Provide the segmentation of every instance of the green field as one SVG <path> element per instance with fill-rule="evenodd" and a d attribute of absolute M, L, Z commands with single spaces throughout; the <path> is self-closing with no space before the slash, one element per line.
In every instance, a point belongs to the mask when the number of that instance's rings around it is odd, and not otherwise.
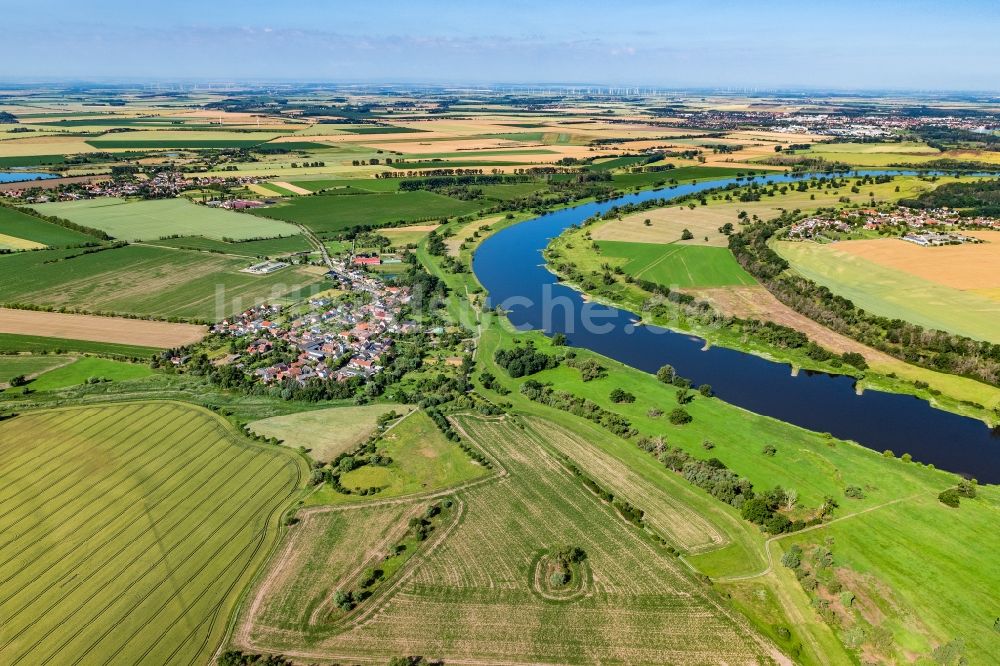
<path fill-rule="evenodd" d="M 184 236 L 177 238 L 164 239 L 155 241 L 155 245 L 237 255 L 252 258 L 263 256 L 271 256 L 295 252 L 309 251 L 313 248 L 303 235 L 295 235 L 254 241 L 228 242 L 200 236 Z"/>
<path fill-rule="evenodd" d="M 237 436 L 228 425 L 203 409 L 177 403 L 133 403 L 121 405 L 33 412 L 0 422 L 0 448 L 4 539 L 0 547 L 0 574 L 5 582 L 0 600 L 0 659 L 5 663 L 207 663 L 218 645 L 240 592 L 266 556 L 276 536 L 281 508 L 290 501 L 303 475 L 301 464 L 282 450 L 251 445 Z"/>
<path fill-rule="evenodd" d="M 727 178 L 735 176 L 739 173 L 748 173 L 749 169 L 741 169 L 721 167 L 693 166 L 684 167 L 658 172 L 613 174 L 612 181 L 617 187 L 645 187 L 674 180 L 682 181 L 695 179 L 700 180 Z"/>
<path fill-rule="evenodd" d="M 270 137 L 263 137 L 259 139 L 98 139 L 88 140 L 86 143 L 98 150 L 121 149 L 213 149 L 236 148 L 249 148 L 262 145 L 268 141 Z"/>
<path fill-rule="evenodd" d="M 85 383 L 89 380 L 97 379 L 111 381 L 124 381 L 147 377 L 154 373 L 148 366 L 95 357 L 83 357 L 69 364 L 49 371 L 28 384 L 32 390 L 39 391 L 56 390 Z"/>
<path fill-rule="evenodd" d="M 411 161 L 394 161 L 392 164 L 386 165 L 398 170 L 423 169 L 452 168 L 460 169 L 463 168 L 479 168 L 509 166 L 525 166 L 533 163 L 510 161 L 473 159 L 465 160 L 445 160 L 441 159 L 421 160 L 415 160 Z"/>
<path fill-rule="evenodd" d="M 629 155 L 625 156 L 597 161 L 586 168 L 591 171 L 604 171 L 619 168 L 630 167 L 645 162 L 649 157 L 645 155 Z"/>
<path fill-rule="evenodd" d="M 670 287 L 716 287 L 736 285 L 753 285 L 757 282 L 738 264 L 730 251 L 725 248 L 687 245 L 621 242 L 617 241 L 599 241 L 602 259 L 612 258 L 619 260 L 615 265 L 620 265 L 626 274 Z"/>
<path fill-rule="evenodd" d="M 997 540 L 994 526 L 1000 502 L 995 486 L 974 500 L 963 499 L 959 509 L 948 508 L 930 495 L 826 527 L 816 533 L 793 536 L 781 541 L 782 548 L 786 550 L 792 543 L 824 545 L 829 538 L 836 566 L 847 570 L 849 576 L 869 576 L 886 584 L 890 593 L 867 580 L 861 590 L 873 601 L 860 612 L 875 612 L 879 605 L 887 608 L 889 617 L 885 625 L 897 639 L 900 649 L 909 652 L 927 654 L 939 645 L 955 638 L 965 640 L 968 663 L 988 663 L 1000 640 L 993 625 L 1000 579 L 1000 564 L 993 548 L 988 546 Z M 987 547 L 961 548 L 960 556 L 956 551 L 955 543 L 976 544 Z M 920 609 L 912 615 L 906 614 L 905 608 Z"/>
<path fill-rule="evenodd" d="M 14 334 L 0 333 L 0 353 L 19 352 L 31 352 L 35 354 L 56 353 L 78 353 L 103 354 L 147 358 L 160 350 L 156 348 L 123 344 L 88 341 L 39 336 L 31 336 Z"/>
<path fill-rule="evenodd" d="M 678 562 L 634 528 L 572 476 L 546 447 L 547 437 L 525 422 L 459 417 L 459 424 L 470 440 L 500 462 L 507 476 L 458 493 L 460 519 L 438 544 L 437 531 L 399 574 L 399 591 L 365 601 L 348 617 L 311 612 L 320 607 L 325 592 L 352 580 L 361 564 L 358 533 L 368 534 L 378 553 L 392 543 L 406 517 L 427 504 L 417 498 L 410 513 L 395 505 L 369 506 L 321 514 L 321 524 L 312 516 L 287 562 L 288 572 L 263 600 L 261 614 L 249 622 L 248 638 L 257 645 L 295 655 L 301 648 L 308 654 L 377 659 L 419 648 L 422 653 L 482 663 L 720 663 L 762 662 L 768 650 L 740 617 L 728 610 Z M 584 548 L 588 575 L 580 597 L 573 602 L 548 599 L 536 579 L 540 556 L 566 543 Z"/>
<path fill-rule="evenodd" d="M 153 240 L 172 235 L 192 236 L 198 235 L 220 240 L 224 238 L 239 240 L 293 235 L 298 233 L 298 229 L 285 223 L 276 222 L 234 212 L 197 205 L 183 198 L 136 201 L 130 201 L 114 198 L 97 198 L 69 202 L 47 203 L 34 206 L 40 213 L 64 218 L 81 225 L 102 230 L 115 238 L 130 241 Z"/>
<path fill-rule="evenodd" d="M 77 308 L 90 312 L 155 315 L 213 322 L 256 303 L 274 300 L 323 282 L 317 272 L 307 267 L 290 267 L 268 275 L 255 275 L 238 272 L 249 264 L 247 260 L 200 252 L 135 245 L 73 257 L 76 250 L 45 250 L 0 256 L 0 302 L 27 303 L 57 307 Z"/>
<path fill-rule="evenodd" d="M 790 263 L 794 270 L 838 295 L 851 300 L 857 306 L 876 314 L 915 323 L 925 327 L 953 332 L 977 339 L 1000 343 L 1000 304 L 997 300 L 932 282 L 910 274 L 887 267 L 840 250 L 835 245 L 783 241 L 774 244 L 775 250 Z"/>
<path fill-rule="evenodd" d="M 381 403 L 373 405 L 341 407 L 302 412 L 273 417 L 248 424 L 257 434 L 282 440 L 285 446 L 307 449 L 313 460 L 328 462 L 341 453 L 350 451 L 375 431 L 377 417 L 391 411 L 402 414 L 412 409 L 404 405 Z"/>
<path fill-rule="evenodd" d="M 0 206 L 0 234 L 16 237 L 49 246 L 61 246 L 78 244 L 95 241 L 94 237 L 44 221 L 25 213 L 5 207 Z"/>
<path fill-rule="evenodd" d="M 378 192 L 382 193 L 398 191 L 399 179 L 356 178 L 355 179 L 286 180 L 291 184 L 316 192 L 327 189 L 340 189 L 350 193 Z"/>
<path fill-rule="evenodd" d="M 488 198 L 503 201 L 526 197 L 546 189 L 546 184 L 539 182 L 531 182 L 527 183 L 520 183 L 496 185 L 487 185 L 482 187 L 483 195 Z"/>
<path fill-rule="evenodd" d="M 253 215 L 299 223 L 319 233 L 342 231 L 355 226 L 380 226 L 390 224 L 432 220 L 475 212 L 483 207 L 483 203 L 462 201 L 426 191 L 415 191 L 402 193 L 343 196 L 316 196 L 300 197 L 276 206 L 253 210 Z"/>
<path fill-rule="evenodd" d="M 65 155 L 30 155 L 28 156 L 4 156 L 0 157 L 0 167 L 4 168 L 15 167 L 42 166 L 63 164 L 65 161 Z"/>
<path fill-rule="evenodd" d="M 2 355 L 0 359 L 0 385 L 9 382 L 11 378 L 22 375 L 27 376 L 38 374 L 67 363 L 71 358 L 55 355 Z"/>

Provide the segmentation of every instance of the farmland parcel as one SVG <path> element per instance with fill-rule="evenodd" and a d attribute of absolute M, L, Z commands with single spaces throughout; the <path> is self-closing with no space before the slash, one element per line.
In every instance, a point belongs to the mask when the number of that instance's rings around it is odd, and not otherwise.
<path fill-rule="evenodd" d="M 4 541 L 0 546 L 0 574 L 5 582 L 0 600 L 0 661 L 7 663 L 206 663 L 215 648 L 239 590 L 257 568 L 276 534 L 276 518 L 298 485 L 302 470 L 296 460 L 280 449 L 267 449 L 245 443 L 214 415 L 194 407 L 170 403 L 137 403 L 37 412 L 0 423 Z"/>
<path fill-rule="evenodd" d="M 192 236 L 198 235 L 220 240 L 225 238 L 239 240 L 295 235 L 300 231 L 292 225 L 198 205 L 182 198 L 140 201 L 127 201 L 115 198 L 96 198 L 76 201 L 40 204 L 35 207 L 40 213 L 64 218 L 81 225 L 102 230 L 114 238 L 128 241 L 151 240 L 173 235 Z"/>
<path fill-rule="evenodd" d="M 132 245 L 88 254 L 78 254 L 73 250 L 51 250 L 22 253 L 5 257 L 0 264 L 0 302 L 65 307 L 106 314 L 134 314 L 212 322 L 259 302 L 279 300 L 286 295 L 320 283 L 321 276 L 310 267 L 291 267 L 264 277 L 238 272 L 248 264 L 243 260 L 200 252 Z"/>

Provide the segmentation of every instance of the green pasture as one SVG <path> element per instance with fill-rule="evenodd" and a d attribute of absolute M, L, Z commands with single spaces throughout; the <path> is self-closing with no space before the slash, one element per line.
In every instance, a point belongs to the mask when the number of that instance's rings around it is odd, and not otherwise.
<path fill-rule="evenodd" d="M 712 287 L 752 285 L 757 283 L 736 261 L 731 252 L 726 248 L 689 245 L 600 241 L 601 259 L 615 258 L 626 274 L 670 287 Z"/>

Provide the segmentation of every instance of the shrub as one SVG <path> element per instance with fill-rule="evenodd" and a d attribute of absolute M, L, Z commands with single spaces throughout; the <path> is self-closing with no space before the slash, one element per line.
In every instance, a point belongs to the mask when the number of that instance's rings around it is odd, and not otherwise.
<path fill-rule="evenodd" d="M 705 397 L 712 397 L 713 391 L 711 385 L 707 384 L 703 384 L 698 387 L 699 394 Z"/>
<path fill-rule="evenodd" d="M 532 374 L 558 366 L 558 360 L 554 357 L 538 352 L 533 348 L 529 346 L 516 349 L 502 349 L 495 352 L 494 360 L 499 366 L 505 369 L 512 378 L 516 378 Z"/>
<path fill-rule="evenodd" d="M 773 514 L 765 523 L 765 530 L 771 534 L 778 534 L 791 531 L 792 525 L 791 521 L 785 516 L 782 514 Z"/>
<path fill-rule="evenodd" d="M 862 355 L 856 352 L 845 352 L 841 357 L 844 363 L 846 363 L 860 370 L 864 370 L 868 368 L 868 364 Z"/>
<path fill-rule="evenodd" d="M 610 394 L 610 399 L 616 403 L 632 403 L 636 400 L 634 395 L 619 388 L 613 389 Z"/>
<path fill-rule="evenodd" d="M 953 488 L 950 488 L 940 493 L 938 497 L 939 501 L 948 506 L 955 508 L 959 507 L 960 501 L 960 496 L 957 490 Z"/>
<path fill-rule="evenodd" d="M 791 548 L 781 557 L 781 564 L 790 569 L 795 569 L 799 567 L 801 563 L 801 559 L 802 551 L 801 547 L 796 544 L 791 546 Z"/>
<path fill-rule="evenodd" d="M 692 422 L 692 417 L 683 408 L 676 408 L 670 412 L 669 419 L 670 423 L 674 425 L 682 425 Z"/>
<path fill-rule="evenodd" d="M 776 455 L 777 451 L 776 447 L 771 444 L 766 444 L 762 449 L 762 453 L 767 456 L 772 457 Z"/>
<path fill-rule="evenodd" d="M 976 498 L 976 482 L 963 479 L 959 481 L 956 491 L 961 497 L 972 498 Z"/>
<path fill-rule="evenodd" d="M 845 487 L 844 493 L 846 497 L 854 499 L 865 499 L 865 492 L 859 487 L 854 485 Z"/>

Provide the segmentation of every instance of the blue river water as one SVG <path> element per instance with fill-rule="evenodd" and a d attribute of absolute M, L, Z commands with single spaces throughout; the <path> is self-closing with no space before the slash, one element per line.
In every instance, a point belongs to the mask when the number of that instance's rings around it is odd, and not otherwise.
<path fill-rule="evenodd" d="M 57 178 L 58 175 L 40 172 L 28 172 L 20 171 L 6 172 L 0 171 L 0 183 L 5 183 L 25 181 L 40 180 L 44 179 Z"/>
<path fill-rule="evenodd" d="M 540 329 L 547 334 L 564 333 L 571 346 L 586 348 L 649 373 L 668 363 L 696 385 L 710 383 L 720 400 L 818 432 L 829 432 L 841 439 L 850 439 L 876 451 L 891 449 L 897 456 L 910 453 L 915 460 L 989 483 L 1000 483 L 1000 429 L 989 429 L 983 422 L 943 411 L 916 397 L 868 390 L 858 396 L 853 377 L 805 371 L 793 376 L 789 366 L 735 350 L 706 346 L 703 339 L 655 326 L 636 326 L 637 314 L 586 300 L 579 292 L 563 284 L 545 267 L 542 252 L 550 240 L 569 227 L 615 206 L 659 198 L 670 198 L 727 185 L 737 178 L 684 184 L 664 189 L 626 195 L 610 201 L 590 203 L 553 212 L 506 228 L 483 241 L 473 259 L 473 271 L 489 293 L 489 306 L 503 305 L 511 322 L 520 329 Z M 759 182 L 794 182 L 802 177 L 782 174 L 754 178 Z M 873 175 L 894 172 L 863 171 L 855 173 Z"/>

